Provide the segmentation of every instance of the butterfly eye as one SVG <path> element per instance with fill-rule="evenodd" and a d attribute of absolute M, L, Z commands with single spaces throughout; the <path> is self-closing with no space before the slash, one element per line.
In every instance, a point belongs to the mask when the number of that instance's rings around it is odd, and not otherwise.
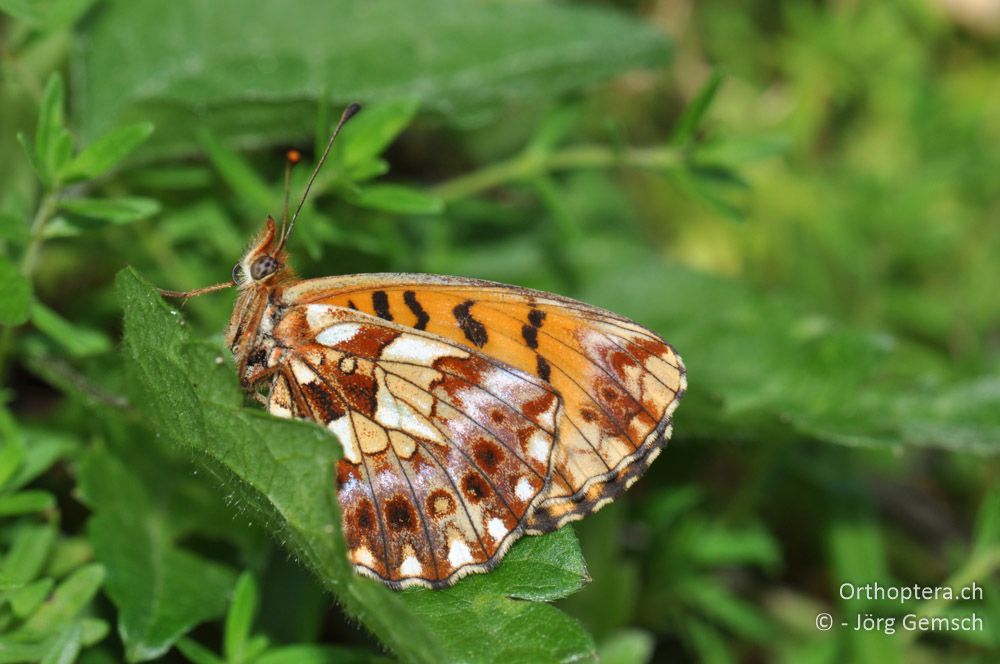
<path fill-rule="evenodd" d="M 282 266 L 276 259 L 268 255 L 264 255 L 257 258 L 252 264 L 250 268 L 250 275 L 256 281 L 262 280 L 274 273 Z"/>
<path fill-rule="evenodd" d="M 243 272 L 241 263 L 237 263 L 232 270 L 232 281 L 235 283 L 239 283 Z"/>

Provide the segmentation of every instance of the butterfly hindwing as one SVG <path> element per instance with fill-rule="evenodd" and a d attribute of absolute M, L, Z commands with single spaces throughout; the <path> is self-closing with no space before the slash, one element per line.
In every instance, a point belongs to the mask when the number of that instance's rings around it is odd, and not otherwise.
<path fill-rule="evenodd" d="M 527 527 L 533 506 L 543 499 L 558 426 L 559 396 L 547 383 L 465 346 L 422 330 L 410 329 L 375 316 L 325 304 L 309 304 L 287 308 L 272 333 L 277 345 L 267 363 L 276 368 L 268 401 L 271 413 L 315 419 L 336 434 L 345 452 L 338 466 L 338 494 L 350 558 L 356 569 L 398 587 L 410 585 L 446 586 L 465 573 L 490 569 Z"/>
<path fill-rule="evenodd" d="M 530 532 L 547 532 L 599 508 L 633 483 L 656 457 L 670 435 L 671 415 L 686 387 L 685 368 L 671 346 L 654 333 L 629 320 L 596 307 L 547 293 L 476 280 L 428 275 L 370 274 L 301 281 L 288 293 L 295 301 L 329 304 L 365 312 L 383 320 L 433 334 L 475 350 L 551 384 L 564 403 L 558 421 L 559 434 L 552 465 L 552 482 L 527 525 Z"/>

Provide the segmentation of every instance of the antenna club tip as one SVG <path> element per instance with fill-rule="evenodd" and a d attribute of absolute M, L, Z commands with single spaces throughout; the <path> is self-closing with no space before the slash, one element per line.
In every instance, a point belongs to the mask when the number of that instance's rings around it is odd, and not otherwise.
<path fill-rule="evenodd" d="M 302 155 L 300 151 L 296 149 L 289 149 L 286 154 L 286 158 L 289 164 L 294 165 L 301 161 Z"/>
<path fill-rule="evenodd" d="M 343 114 L 343 119 L 345 122 L 363 109 L 360 103 L 354 102 L 349 105 L 345 110 Z"/>

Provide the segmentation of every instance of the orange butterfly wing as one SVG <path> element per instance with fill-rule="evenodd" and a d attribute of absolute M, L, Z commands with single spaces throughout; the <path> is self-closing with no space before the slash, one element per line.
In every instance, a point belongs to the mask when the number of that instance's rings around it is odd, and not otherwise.
<path fill-rule="evenodd" d="M 671 416 L 687 386 L 684 366 L 673 348 L 652 331 L 616 314 L 558 295 L 476 280 L 416 274 L 366 274 L 301 281 L 284 292 L 286 301 L 333 305 L 363 312 L 394 324 L 433 334 L 537 377 L 551 385 L 563 403 L 557 421 L 558 435 L 552 461 L 551 483 L 526 519 L 525 529 L 530 533 L 547 532 L 596 510 L 629 487 L 653 461 L 671 434 Z"/>

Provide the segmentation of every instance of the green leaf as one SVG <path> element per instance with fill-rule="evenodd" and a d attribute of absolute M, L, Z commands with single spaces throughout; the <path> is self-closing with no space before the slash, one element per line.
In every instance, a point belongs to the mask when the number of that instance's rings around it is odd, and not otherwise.
<path fill-rule="evenodd" d="M 194 664 L 225 664 L 224 660 L 216 655 L 211 651 L 192 639 L 188 638 L 182 638 L 176 644 L 178 649 L 188 660 Z"/>
<path fill-rule="evenodd" d="M 24 444 L 21 439 L 20 435 L 14 435 L 6 438 L 0 453 L 0 490 L 4 489 L 8 483 L 18 470 L 21 465 L 24 455 Z"/>
<path fill-rule="evenodd" d="M 700 127 L 705 115 L 713 102 L 724 77 L 717 69 L 712 73 L 694 98 L 685 108 L 672 132 L 670 142 L 676 145 L 686 145 L 695 140 L 697 131 Z"/>
<path fill-rule="evenodd" d="M 52 186 L 52 179 L 50 174 L 44 161 L 39 154 L 35 146 L 24 132 L 17 132 L 16 137 L 23 150 L 28 158 L 32 168 L 39 179 L 46 187 Z"/>
<path fill-rule="evenodd" d="M 368 105 L 350 121 L 350 131 L 345 131 L 338 140 L 336 145 L 341 162 L 353 180 L 355 170 L 364 169 L 380 155 L 411 122 L 420 104 L 415 99 L 401 100 Z"/>
<path fill-rule="evenodd" d="M 35 491 L 25 491 L 0 497 L 0 517 L 16 516 L 41 512 L 54 508 L 56 503 L 54 494 L 44 491 L 33 490 Z"/>
<path fill-rule="evenodd" d="M 44 170 L 45 176 L 42 180 L 50 184 L 58 180 L 58 174 L 62 172 L 71 155 L 72 149 L 72 138 L 65 126 L 64 114 L 65 102 L 65 93 L 62 77 L 57 73 L 53 73 L 48 79 L 39 109 L 38 121 L 35 137 L 35 152 Z"/>
<path fill-rule="evenodd" d="M 56 638 L 47 649 L 40 664 L 72 664 L 76 662 L 81 649 L 82 625 L 78 622 L 74 622 L 61 630 Z"/>
<path fill-rule="evenodd" d="M 30 282 L 21 274 L 19 270 L 4 257 L 0 256 L 0 324 L 11 325 L 19 325 L 27 321 L 30 314 L 32 299 L 32 291 Z"/>
<path fill-rule="evenodd" d="M 112 346 L 110 339 L 100 331 L 75 325 L 63 318 L 47 307 L 36 302 L 32 309 L 32 323 L 43 333 L 62 347 L 70 356 L 79 358 L 102 354 L 110 350 Z"/>
<path fill-rule="evenodd" d="M 154 199 L 141 197 L 121 197 L 117 198 L 72 198 L 61 200 L 59 204 L 60 208 L 81 216 L 114 224 L 124 224 L 149 218 L 159 213 L 161 208 L 159 202 Z"/>
<path fill-rule="evenodd" d="M 64 180 L 87 179 L 96 178 L 108 172 L 126 156 L 147 140 L 154 130 L 152 123 L 144 122 L 120 128 L 96 140 L 79 153 L 66 168 L 63 176 Z"/>
<path fill-rule="evenodd" d="M 43 473 L 57 460 L 75 448 L 77 441 L 73 437 L 64 433 L 29 425 L 22 428 L 21 435 L 24 441 L 24 453 L 20 464 L 15 475 L 9 482 L 8 489 L 19 489 L 27 484 Z"/>
<path fill-rule="evenodd" d="M 234 589 L 232 601 L 226 617 L 224 633 L 224 646 L 223 651 L 228 661 L 243 661 L 247 659 L 247 647 L 259 601 L 259 592 L 253 575 L 249 573 L 243 573 L 239 578 Z"/>
<path fill-rule="evenodd" d="M 243 407 L 231 368 L 213 363 L 210 356 L 194 356 L 181 320 L 134 272 L 125 270 L 117 278 L 118 293 L 125 310 L 125 351 L 129 366 L 134 402 L 154 430 L 190 453 L 245 504 L 261 514 L 279 540 L 312 570 L 347 610 L 400 657 L 408 661 L 505 661 L 513 657 L 527 661 L 594 659 L 594 642 L 575 620 L 541 601 L 519 601 L 510 597 L 550 600 L 576 591 L 586 580 L 585 566 L 571 528 L 542 537 L 528 537 L 513 547 L 502 564 L 492 574 L 469 577 L 449 590 L 395 592 L 353 573 L 347 561 L 331 475 L 340 449 L 326 430 L 308 423 L 273 418 L 257 409 Z"/>
<path fill-rule="evenodd" d="M 11 608 L 15 616 L 22 619 L 26 618 L 32 614 L 42 603 L 46 598 L 51 590 L 55 582 L 53 578 L 47 577 L 38 580 L 23 587 L 11 596 Z"/>
<path fill-rule="evenodd" d="M 154 508 L 144 483 L 128 468 L 106 450 L 94 450 L 85 457 L 80 473 L 81 491 L 94 513 L 88 525 L 88 533 L 96 556 L 107 568 L 106 592 L 119 611 L 119 632 L 125 644 L 126 657 L 131 661 L 142 661 L 160 656 L 193 626 L 222 614 L 236 576 L 229 569 L 179 548 L 172 542 L 168 526 Z"/>
<path fill-rule="evenodd" d="M 376 184 L 363 187 L 357 195 L 348 197 L 349 201 L 359 206 L 379 210 L 401 214 L 410 214 L 419 215 L 438 214 L 444 210 L 444 204 L 442 200 L 419 189 L 393 184 Z"/>
<path fill-rule="evenodd" d="M 306 0 L 291 13 L 282 2 L 243 3 L 238 0 L 221 0 L 207 5 L 197 0 L 161 1 L 152 3 L 108 2 L 88 25 L 88 37 L 83 43 L 81 80 L 85 85 L 81 115 L 87 137 L 97 136 L 125 122 L 151 120 L 158 127 L 150 148 L 160 151 L 191 151 L 197 126 L 205 126 L 225 144 L 251 145 L 311 136 L 320 104 L 342 107 L 351 102 L 373 103 L 417 99 L 427 108 L 471 120 L 471 113 L 493 112 L 510 102 L 555 98 L 633 68 L 664 66 L 668 57 L 667 41 L 659 29 L 607 8 L 546 3 L 466 3 L 459 0 L 389 1 L 373 3 L 362 0 Z"/>
<path fill-rule="evenodd" d="M 199 143 L 223 179 L 243 200 L 261 211 L 270 210 L 274 204 L 275 198 L 270 187 L 258 174 L 247 160 L 236 152 L 228 148 L 209 130 L 204 129 L 198 133 Z"/>
<path fill-rule="evenodd" d="M 635 629 L 617 631 L 600 644 L 598 651 L 599 661 L 603 664 L 644 664 L 651 659 L 655 644 L 655 639 L 650 633 Z"/>
<path fill-rule="evenodd" d="M 13 582 L 19 584 L 26 584 L 35 579 L 45 565 L 55 539 L 55 529 L 50 526 L 26 525 L 17 530 L 13 543 L 2 564 L 2 573 Z"/>
<path fill-rule="evenodd" d="M 27 637 L 43 637 L 67 624 L 79 615 L 97 594 L 104 579 L 104 568 L 96 563 L 78 569 L 61 582 L 48 600 L 17 630 L 17 634 Z"/>

